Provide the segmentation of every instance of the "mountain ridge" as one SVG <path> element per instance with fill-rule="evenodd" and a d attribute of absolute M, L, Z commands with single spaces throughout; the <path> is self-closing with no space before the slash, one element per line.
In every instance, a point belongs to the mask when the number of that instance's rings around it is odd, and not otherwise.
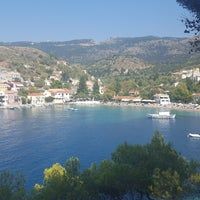
<path fill-rule="evenodd" d="M 173 71 L 182 66 L 183 68 L 189 65 L 193 65 L 200 62 L 200 58 L 199 53 L 193 54 L 188 54 L 191 47 L 189 43 L 190 38 L 165 37 L 147 36 L 145 37 L 138 37 L 134 38 L 128 37 L 121 37 L 111 38 L 108 40 L 97 42 L 91 39 L 82 39 L 67 41 L 59 41 L 55 42 L 51 41 L 47 42 L 28 42 L 0 43 L 0 45 L 7 46 L 19 46 L 35 48 L 43 51 L 52 56 L 69 61 L 69 63 L 82 65 L 84 69 L 89 70 L 94 76 L 104 76 L 123 73 L 129 69 L 129 72 L 146 68 L 150 66 L 160 71 Z"/>

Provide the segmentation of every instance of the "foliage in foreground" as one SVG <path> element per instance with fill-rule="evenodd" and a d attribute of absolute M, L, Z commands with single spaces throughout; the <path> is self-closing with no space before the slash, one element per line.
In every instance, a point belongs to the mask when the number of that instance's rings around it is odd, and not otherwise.
<path fill-rule="evenodd" d="M 102 161 L 99 165 L 94 164 L 89 168 L 83 171 L 80 170 L 80 163 L 78 158 L 72 157 L 63 165 L 57 163 L 44 170 L 44 178 L 42 184 L 36 184 L 30 194 L 25 194 L 24 182 L 21 176 L 11 174 L 7 172 L 2 172 L 0 175 L 0 199 L 4 200 L 19 200 L 23 199 L 40 200 L 101 200 L 106 199 L 110 200 L 131 199 L 151 199 L 166 200 L 181 199 L 185 196 L 198 193 L 200 189 L 200 175 L 198 172 L 199 167 L 197 163 L 192 161 L 188 161 L 183 157 L 168 143 L 166 143 L 160 133 L 155 133 L 150 143 L 145 145 L 130 145 L 126 143 L 119 146 L 113 154 L 111 160 Z"/>

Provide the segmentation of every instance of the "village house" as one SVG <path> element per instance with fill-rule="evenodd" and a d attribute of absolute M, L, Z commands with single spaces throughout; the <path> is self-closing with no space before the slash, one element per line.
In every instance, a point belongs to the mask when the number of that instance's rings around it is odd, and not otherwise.
<path fill-rule="evenodd" d="M 53 71 L 53 72 L 49 79 L 52 80 L 56 81 L 60 81 L 62 77 L 62 71 Z"/>
<path fill-rule="evenodd" d="M 200 93 L 194 93 L 192 94 L 193 100 L 194 103 L 199 103 L 200 101 Z"/>
<path fill-rule="evenodd" d="M 176 75 L 181 76 L 181 79 L 184 79 L 189 78 L 195 81 L 199 82 L 200 80 L 200 72 L 199 68 L 193 68 L 195 69 L 185 70 L 179 72 L 173 73 Z"/>
<path fill-rule="evenodd" d="M 154 97 L 155 102 L 161 105 L 167 105 L 171 103 L 170 99 L 168 94 L 155 94 Z"/>
<path fill-rule="evenodd" d="M 93 81 L 86 81 L 86 85 L 89 91 L 93 91 L 93 87 L 94 83 Z"/>
<path fill-rule="evenodd" d="M 0 91 L 4 91 L 11 90 L 11 85 L 5 82 L 0 82 Z"/>
<path fill-rule="evenodd" d="M 19 91 L 20 89 L 24 88 L 24 85 L 20 82 L 13 82 L 9 83 L 11 86 L 11 90 L 15 91 Z"/>
<path fill-rule="evenodd" d="M 69 64 L 64 60 L 58 60 L 57 63 L 57 65 L 63 65 L 67 66 Z"/>
<path fill-rule="evenodd" d="M 0 106 L 14 106 L 19 105 L 20 101 L 18 97 L 17 92 L 9 90 L 5 91 L 0 91 Z"/>
<path fill-rule="evenodd" d="M 18 95 L 16 91 L 6 91 L 5 94 L 5 101 L 6 105 L 10 105 L 13 106 L 19 104 L 20 101 Z"/>
<path fill-rule="evenodd" d="M 45 86 L 51 86 L 52 81 L 47 79 L 45 79 Z"/>
<path fill-rule="evenodd" d="M 74 79 L 70 78 L 69 81 L 73 86 L 78 86 L 79 82 L 79 80 L 78 79 Z"/>
<path fill-rule="evenodd" d="M 68 89 L 63 89 L 57 88 L 59 89 L 50 89 L 45 91 L 44 94 L 45 97 L 50 97 L 54 98 L 53 103 L 58 104 L 62 104 L 71 100 L 71 91 Z"/>
<path fill-rule="evenodd" d="M 45 96 L 41 93 L 30 93 L 28 96 L 28 100 L 30 101 L 32 105 L 36 106 L 40 106 L 45 104 Z"/>
<path fill-rule="evenodd" d="M 183 70 L 181 73 L 181 79 L 184 79 L 192 77 L 192 70 Z"/>
<path fill-rule="evenodd" d="M 18 81 L 21 82 L 22 81 L 22 77 L 21 77 L 20 73 L 12 71 L 8 72 L 9 71 L 4 71 L 2 72 L 1 70 L 0 77 L 0 81 L 3 82 L 10 81 L 10 82 L 14 81 Z"/>
<path fill-rule="evenodd" d="M 138 90 L 134 89 L 132 89 L 129 91 L 129 95 L 132 96 L 139 96 L 139 94 L 140 94 Z"/>
<path fill-rule="evenodd" d="M 199 82 L 200 80 L 200 72 L 199 68 L 195 68 L 197 69 L 193 70 L 192 79 L 197 82 Z"/>

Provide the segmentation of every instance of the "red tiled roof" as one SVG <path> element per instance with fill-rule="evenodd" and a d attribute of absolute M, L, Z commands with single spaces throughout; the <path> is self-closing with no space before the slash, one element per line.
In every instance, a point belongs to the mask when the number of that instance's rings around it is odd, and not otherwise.
<path fill-rule="evenodd" d="M 28 96 L 43 96 L 43 94 L 41 93 L 29 93 Z"/>
<path fill-rule="evenodd" d="M 48 91 L 52 93 L 70 93 L 70 90 L 68 89 L 56 88 L 58 89 L 49 89 Z"/>

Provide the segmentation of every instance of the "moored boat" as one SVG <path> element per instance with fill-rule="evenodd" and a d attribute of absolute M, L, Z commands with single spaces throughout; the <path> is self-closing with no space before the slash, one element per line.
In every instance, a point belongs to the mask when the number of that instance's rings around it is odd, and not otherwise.
<path fill-rule="evenodd" d="M 159 113 L 152 114 L 148 114 L 148 117 L 154 119 L 173 119 L 177 116 L 174 114 L 170 114 L 170 112 L 157 112 Z"/>
<path fill-rule="evenodd" d="M 192 138 L 196 138 L 200 139 L 200 134 L 194 133 L 190 133 L 186 136 Z"/>
<path fill-rule="evenodd" d="M 75 111 L 79 110 L 76 108 L 71 108 L 73 107 L 69 108 L 68 109 L 68 110 Z"/>

